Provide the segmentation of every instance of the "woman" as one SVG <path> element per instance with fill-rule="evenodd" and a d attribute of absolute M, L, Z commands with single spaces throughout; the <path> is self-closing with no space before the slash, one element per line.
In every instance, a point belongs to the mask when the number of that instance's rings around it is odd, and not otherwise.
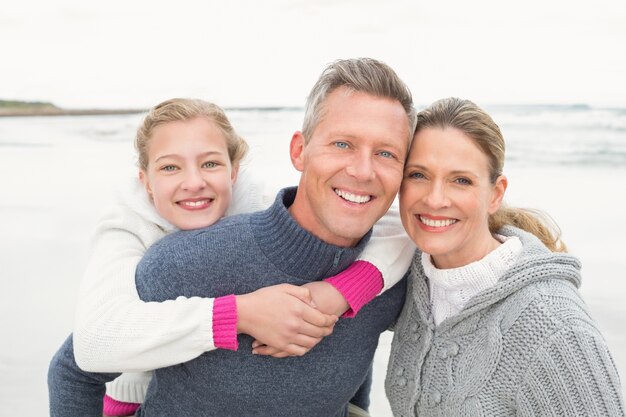
<path fill-rule="evenodd" d="M 400 192 L 400 208 L 403 225 L 418 249 L 412 265 L 406 304 L 396 326 L 386 381 L 386 391 L 395 416 L 624 416 L 624 410 L 619 377 L 605 342 L 577 290 L 580 284 L 580 262 L 564 252 L 565 247 L 551 226 L 533 212 L 505 207 L 502 203 L 508 181 L 502 173 L 504 158 L 504 142 L 501 132 L 490 116 L 470 101 L 450 98 L 438 101 L 420 113 Z"/>

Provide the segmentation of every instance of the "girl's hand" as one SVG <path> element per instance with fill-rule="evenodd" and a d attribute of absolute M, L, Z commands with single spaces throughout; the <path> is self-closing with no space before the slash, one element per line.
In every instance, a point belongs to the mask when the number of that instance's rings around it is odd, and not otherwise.
<path fill-rule="evenodd" d="M 283 353 L 280 357 L 291 356 L 302 356 L 317 344 L 324 337 L 332 333 L 337 316 L 333 314 L 325 314 L 316 309 L 309 288 L 285 284 L 281 284 L 260 289 L 248 294 L 236 296 L 238 320 L 237 327 L 237 332 L 247 334 L 253 337 L 262 344 L 270 346 Z"/>
<path fill-rule="evenodd" d="M 313 305 L 321 312 L 332 315 L 336 317 L 340 316 L 348 310 L 349 306 L 346 300 L 336 288 L 327 282 L 319 281 L 306 283 L 301 287 L 309 290 Z M 289 352 L 270 344 L 264 343 L 257 338 L 252 345 L 254 354 L 267 355 L 277 358 L 295 356 Z M 320 338 L 315 344 L 322 340 Z"/>

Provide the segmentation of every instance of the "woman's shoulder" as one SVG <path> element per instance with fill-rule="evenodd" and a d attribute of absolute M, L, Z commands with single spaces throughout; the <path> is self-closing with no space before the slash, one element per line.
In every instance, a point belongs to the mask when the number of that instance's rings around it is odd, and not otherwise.
<path fill-rule="evenodd" d="M 548 279 L 534 282 L 508 297 L 499 308 L 503 312 L 502 327 L 503 331 L 512 330 L 516 332 L 523 328 L 522 336 L 537 336 L 538 340 L 548 337 L 552 334 L 563 331 L 576 331 L 583 328 L 593 331 L 599 331 L 590 311 L 577 288 L 570 280 Z"/>

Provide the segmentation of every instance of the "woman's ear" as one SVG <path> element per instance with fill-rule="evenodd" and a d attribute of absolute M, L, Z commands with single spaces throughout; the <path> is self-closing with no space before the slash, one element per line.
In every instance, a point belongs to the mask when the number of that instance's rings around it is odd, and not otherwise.
<path fill-rule="evenodd" d="M 503 199 L 508 185 L 508 180 L 505 175 L 500 175 L 496 180 L 495 184 L 493 187 L 491 200 L 489 206 L 489 215 L 493 214 L 499 209 L 502 204 Z"/>

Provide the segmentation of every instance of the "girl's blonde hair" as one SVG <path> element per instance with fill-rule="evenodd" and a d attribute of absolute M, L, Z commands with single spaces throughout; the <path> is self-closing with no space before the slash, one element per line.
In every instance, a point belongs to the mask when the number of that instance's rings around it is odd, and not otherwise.
<path fill-rule="evenodd" d="M 505 152 L 505 146 L 504 139 L 499 127 L 487 113 L 473 102 L 456 98 L 447 98 L 438 101 L 417 114 L 416 133 L 425 128 L 456 128 L 472 139 L 489 160 L 489 169 L 490 181 L 494 184 L 503 171 Z M 540 239 L 552 252 L 566 252 L 566 246 L 561 239 L 561 231 L 554 221 L 546 214 L 538 210 L 515 208 L 502 204 L 499 210 L 489 217 L 489 226 L 491 233 L 495 233 L 505 225 L 511 225 L 532 233 Z"/>
<path fill-rule="evenodd" d="M 143 121 L 142 125 L 138 128 L 134 144 L 138 154 L 138 165 L 140 169 L 146 170 L 148 166 L 148 151 L 149 143 L 155 128 L 166 123 L 176 121 L 185 121 L 197 118 L 204 118 L 211 122 L 216 124 L 223 134 L 226 140 L 230 160 L 233 166 L 238 165 L 248 151 L 248 143 L 237 134 L 222 108 L 212 103 L 197 99 L 173 98 L 160 103 L 151 109 Z"/>

